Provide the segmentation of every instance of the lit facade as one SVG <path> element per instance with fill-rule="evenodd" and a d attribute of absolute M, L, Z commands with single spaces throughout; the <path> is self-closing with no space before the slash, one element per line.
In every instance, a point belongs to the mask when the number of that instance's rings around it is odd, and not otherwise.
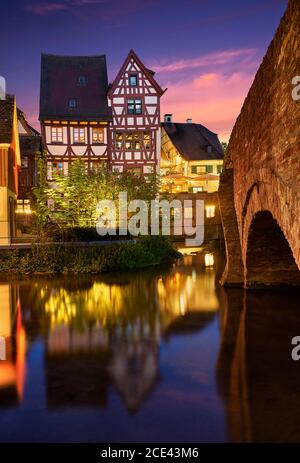
<path fill-rule="evenodd" d="M 0 100 L 0 124 L 1 128 L 0 135 L 0 245 L 10 245 L 12 239 L 15 235 L 15 219 L 14 214 L 18 191 L 18 172 L 21 164 L 18 132 L 17 111 L 15 97 L 6 95 L 5 99 Z"/>
<path fill-rule="evenodd" d="M 223 168 L 223 149 L 216 134 L 210 131 L 202 125 L 193 123 L 189 118 L 186 123 L 172 123 L 172 115 L 167 114 L 162 125 L 162 131 L 161 162 L 160 167 L 162 182 L 162 189 L 171 193 L 175 193 L 187 192 L 191 193 L 206 192 L 210 193 L 218 190 L 220 174 Z"/>

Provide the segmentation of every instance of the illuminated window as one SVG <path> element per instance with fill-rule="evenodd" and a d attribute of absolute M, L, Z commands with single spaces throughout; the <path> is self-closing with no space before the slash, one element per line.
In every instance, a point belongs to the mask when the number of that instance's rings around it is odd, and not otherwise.
<path fill-rule="evenodd" d="M 148 150 L 151 148 L 151 139 L 150 132 L 144 132 L 143 136 L 144 146 L 145 149 Z"/>
<path fill-rule="evenodd" d="M 130 99 L 128 100 L 127 101 L 127 113 L 135 115 L 142 114 L 142 100 L 140 99 Z"/>
<path fill-rule="evenodd" d="M 70 99 L 68 103 L 69 108 L 72 108 L 73 109 L 77 107 L 77 100 L 75 99 Z"/>
<path fill-rule="evenodd" d="M 139 133 L 134 133 L 133 136 L 133 149 L 136 150 L 140 150 L 141 147 L 140 142 L 140 138 Z"/>
<path fill-rule="evenodd" d="M 214 264 L 214 255 L 211 253 L 206 253 L 205 256 L 205 266 L 208 267 L 212 267 Z"/>
<path fill-rule="evenodd" d="M 93 128 L 92 131 L 92 139 L 93 143 L 104 143 L 104 129 L 102 128 Z"/>
<path fill-rule="evenodd" d="M 130 86 L 137 86 L 137 75 L 133 74 L 131 76 L 130 74 L 129 81 Z"/>
<path fill-rule="evenodd" d="M 142 172 L 141 168 L 139 167 L 127 167 L 126 171 L 128 172 L 132 172 L 132 173 L 140 175 Z"/>
<path fill-rule="evenodd" d="M 81 86 L 85 86 L 86 84 L 86 77 L 84 76 L 79 76 L 78 79 L 78 85 Z"/>
<path fill-rule="evenodd" d="M 121 150 L 124 141 L 126 150 L 137 151 L 143 148 L 149 150 L 151 147 L 151 137 L 150 132 L 145 132 L 139 131 L 137 132 L 116 132 L 115 137 L 115 145 L 117 150 Z"/>
<path fill-rule="evenodd" d="M 31 214 L 30 200 L 26 199 L 22 200 L 23 199 L 19 199 L 17 200 L 16 213 L 18 214 L 22 213 L 23 214 Z"/>
<path fill-rule="evenodd" d="M 123 137 L 123 133 L 121 132 L 116 132 L 115 137 L 115 145 L 117 150 L 120 150 L 122 147 Z"/>
<path fill-rule="evenodd" d="M 54 143 L 62 143 L 63 141 L 63 128 L 61 127 L 51 127 L 51 142 Z"/>
<path fill-rule="evenodd" d="M 209 205 L 205 207 L 206 211 L 206 217 L 209 218 L 215 217 L 215 206 L 213 205 Z"/>
<path fill-rule="evenodd" d="M 21 168 L 28 168 L 28 158 L 27 156 L 23 156 L 21 159 Z"/>
<path fill-rule="evenodd" d="M 73 130 L 73 139 L 74 143 L 85 143 L 85 128 L 81 127 L 74 127 Z"/>
<path fill-rule="evenodd" d="M 133 149 L 133 134 L 131 133 L 127 133 L 126 136 L 125 143 L 125 147 L 128 151 L 129 150 Z"/>
<path fill-rule="evenodd" d="M 202 186 L 198 186 L 196 187 L 192 187 L 192 192 L 194 193 L 201 192 L 203 191 L 203 187 Z"/>

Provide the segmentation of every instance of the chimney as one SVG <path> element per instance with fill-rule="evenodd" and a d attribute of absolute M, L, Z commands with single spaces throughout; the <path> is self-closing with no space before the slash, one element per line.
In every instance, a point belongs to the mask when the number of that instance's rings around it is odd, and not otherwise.
<path fill-rule="evenodd" d="M 172 123 L 172 114 L 165 114 L 164 117 L 164 122 L 167 123 Z"/>
<path fill-rule="evenodd" d="M 191 124 L 192 122 L 192 118 L 187 118 L 186 121 L 186 123 Z"/>
<path fill-rule="evenodd" d="M 6 98 L 6 82 L 4 77 L 0 76 L 0 100 L 5 100 Z"/>

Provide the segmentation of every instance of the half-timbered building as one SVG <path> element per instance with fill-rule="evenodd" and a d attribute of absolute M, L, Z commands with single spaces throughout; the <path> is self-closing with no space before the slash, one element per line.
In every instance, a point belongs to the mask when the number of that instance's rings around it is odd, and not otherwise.
<path fill-rule="evenodd" d="M 146 68 L 133 50 L 131 50 L 125 60 L 118 74 L 109 89 L 108 96 L 112 111 L 112 122 L 109 127 L 110 135 L 111 166 L 113 170 L 120 172 L 128 170 L 143 174 L 147 174 L 158 171 L 161 145 L 160 114 L 160 98 L 164 92 L 154 78 L 154 72 Z"/>
<path fill-rule="evenodd" d="M 111 120 L 111 110 L 108 105 L 107 96 L 108 86 L 106 60 L 105 55 L 93 56 L 62 56 L 43 54 L 41 64 L 40 113 L 39 117 L 41 124 L 42 137 L 47 159 L 48 178 L 52 179 L 55 174 L 67 175 L 70 163 L 77 159 L 83 159 L 87 171 L 103 162 L 108 162 L 108 125 Z"/>

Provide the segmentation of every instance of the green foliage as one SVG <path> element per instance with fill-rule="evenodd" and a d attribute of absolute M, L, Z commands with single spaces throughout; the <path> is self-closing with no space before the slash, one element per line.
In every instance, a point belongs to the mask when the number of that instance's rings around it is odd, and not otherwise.
<path fill-rule="evenodd" d="M 48 186 L 47 179 L 47 167 L 45 157 L 39 156 L 37 164 L 38 176 L 38 187 L 33 190 L 34 202 L 34 207 L 36 214 L 37 221 L 37 225 L 39 229 L 43 228 L 47 224 L 49 217 L 49 211 L 47 201 L 48 197 L 47 196 L 47 190 Z"/>
<path fill-rule="evenodd" d="M 168 237 L 162 236 L 146 236 L 138 238 L 136 242 L 128 243 L 106 245 L 88 246 L 81 246 L 71 245 L 65 246 L 57 244 L 49 245 L 34 245 L 28 249 L 0 250 L 0 273 L 18 274 L 22 274 L 87 273 L 97 274 L 110 271 L 139 268 L 163 263 L 171 261 L 179 257 L 179 253 L 174 249 Z"/>
<path fill-rule="evenodd" d="M 95 226 L 98 217 L 97 210 L 97 205 L 100 200 L 115 200 L 117 213 L 117 202 L 120 192 L 127 192 L 128 200 L 139 199 L 146 201 L 148 204 L 157 195 L 159 188 L 159 177 L 155 174 L 151 174 L 146 177 L 129 171 L 125 172 L 121 175 L 116 172 L 112 172 L 106 163 L 93 170 L 88 175 L 85 171 L 85 166 L 83 160 L 77 160 L 69 166 L 68 176 L 56 175 L 52 184 L 46 180 L 46 168 L 45 161 L 39 159 L 39 173 L 40 183 L 35 192 L 36 202 L 36 210 L 39 220 L 39 224 L 45 228 L 46 224 L 52 223 L 64 226 L 81 227 L 88 227 Z M 46 204 L 51 204 L 50 209 Z"/>

